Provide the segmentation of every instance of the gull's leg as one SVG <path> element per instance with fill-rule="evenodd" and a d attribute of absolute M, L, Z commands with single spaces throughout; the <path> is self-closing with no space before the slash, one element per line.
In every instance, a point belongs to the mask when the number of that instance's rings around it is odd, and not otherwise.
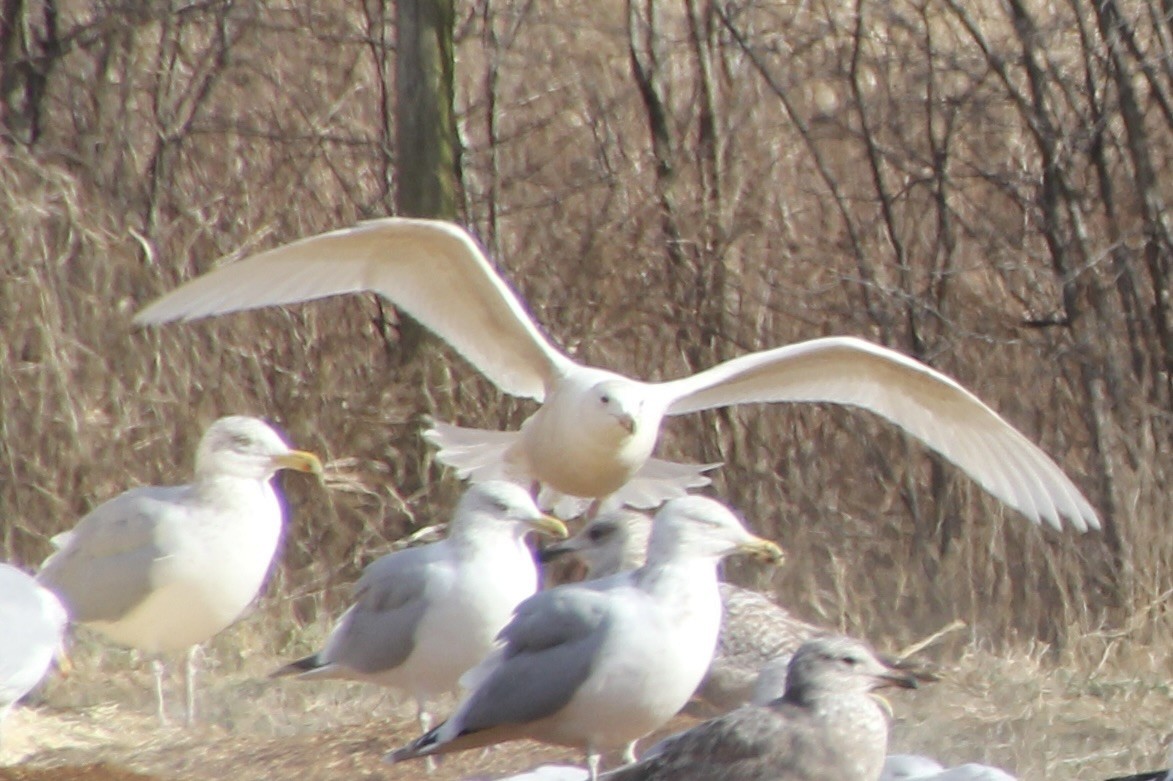
<path fill-rule="evenodd" d="M 163 687 L 164 663 L 157 657 L 152 660 L 152 668 L 155 680 L 155 688 L 157 708 L 157 716 L 161 726 L 167 726 L 168 722 L 165 710 Z"/>
<path fill-rule="evenodd" d="M 200 650 L 199 646 L 193 645 L 187 650 L 185 665 L 185 725 L 190 728 L 195 722 L 195 693 L 196 659 Z"/>
<path fill-rule="evenodd" d="M 428 708 L 428 703 L 422 699 L 417 701 L 417 724 L 419 728 L 421 736 L 428 733 L 431 729 L 432 723 L 432 718 Z M 427 773 L 433 773 L 437 766 L 436 760 L 433 756 L 429 755 L 425 757 L 425 768 Z"/>
<path fill-rule="evenodd" d="M 586 760 L 589 777 L 589 781 L 598 781 L 599 770 L 601 757 L 599 752 L 592 747 L 588 747 L 586 756 Z"/>
<path fill-rule="evenodd" d="M 633 740 L 627 744 L 624 750 L 623 755 L 624 762 L 628 764 L 632 764 L 638 761 L 636 754 L 636 747 L 638 740 Z"/>

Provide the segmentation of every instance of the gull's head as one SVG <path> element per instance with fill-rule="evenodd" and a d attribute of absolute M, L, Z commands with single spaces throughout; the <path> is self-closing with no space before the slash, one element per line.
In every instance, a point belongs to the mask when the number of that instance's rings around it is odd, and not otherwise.
<path fill-rule="evenodd" d="M 544 548 L 540 554 L 543 563 L 568 555 L 575 557 L 587 567 L 587 579 L 595 579 L 638 568 L 644 563 L 651 526 L 651 519 L 642 513 L 623 508 L 602 513 L 592 520 L 577 534 L 564 542 Z"/>
<path fill-rule="evenodd" d="M 230 476 L 266 480 L 281 468 L 322 475 L 322 464 L 314 454 L 294 449 L 271 427 L 260 419 L 244 416 L 228 416 L 215 421 L 204 434 L 197 449 L 195 464 L 196 474 L 202 476 Z"/>
<path fill-rule="evenodd" d="M 520 538 L 532 531 L 563 539 L 568 536 L 568 530 L 561 521 L 545 514 L 539 509 L 530 494 L 520 486 L 506 481 L 488 481 L 473 484 L 460 499 L 450 525 L 450 537 L 458 537 L 480 529 L 510 529 L 515 537 Z"/>
<path fill-rule="evenodd" d="M 611 378 L 596 383 L 590 390 L 587 409 L 584 413 L 588 420 L 600 421 L 613 430 L 622 438 L 633 436 L 648 422 L 643 419 L 645 396 L 643 385 L 621 378 Z"/>
<path fill-rule="evenodd" d="M 892 667 L 884 662 L 862 641 L 842 636 L 826 636 L 813 639 L 805 643 L 797 650 L 789 663 L 786 686 L 786 699 L 799 702 L 808 701 L 824 695 L 866 694 L 876 689 L 887 687 L 916 688 L 917 682 L 913 676 Z"/>
<path fill-rule="evenodd" d="M 699 496 L 685 496 L 668 501 L 655 516 L 648 545 L 648 563 L 679 557 L 718 559 L 734 553 L 747 553 L 774 563 L 782 562 L 783 554 L 781 548 L 773 542 L 751 534 L 730 510 L 715 500 Z"/>

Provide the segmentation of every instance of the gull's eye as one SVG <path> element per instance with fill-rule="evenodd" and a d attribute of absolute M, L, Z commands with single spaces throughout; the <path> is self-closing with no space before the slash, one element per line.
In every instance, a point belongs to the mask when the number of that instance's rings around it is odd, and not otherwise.
<path fill-rule="evenodd" d="M 842 661 L 850 667 L 856 666 L 861 661 L 857 658 L 852 656 L 842 656 Z"/>
<path fill-rule="evenodd" d="M 231 437 L 231 444 L 233 448 L 240 450 L 246 450 L 252 447 L 253 443 L 252 438 L 244 434 L 236 434 Z"/>
<path fill-rule="evenodd" d="M 598 524 L 589 528 L 587 534 L 589 539 L 594 542 L 598 542 L 610 534 L 613 528 L 606 524 Z"/>
<path fill-rule="evenodd" d="M 602 394 L 600 398 L 601 403 L 605 405 L 610 404 L 612 398 L 607 394 Z"/>

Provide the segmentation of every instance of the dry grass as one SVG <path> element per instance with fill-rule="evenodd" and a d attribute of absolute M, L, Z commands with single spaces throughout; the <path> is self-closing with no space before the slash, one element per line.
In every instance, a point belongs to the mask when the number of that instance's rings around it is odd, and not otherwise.
<path fill-rule="evenodd" d="M 273 654 L 273 603 L 216 638 L 208 649 L 200 682 L 200 723 L 192 730 L 157 727 L 148 664 L 135 664 L 130 653 L 111 649 L 83 634 L 72 655 L 77 668 L 68 679 L 51 681 L 35 706 L 17 711 L 6 730 L 4 756 L 23 763 L 1 779 L 33 779 L 35 769 L 51 769 L 62 777 L 101 781 L 118 768 L 169 781 L 215 781 L 227 777 L 259 780 L 292 775 L 310 781 L 343 778 L 409 779 L 422 777 L 421 765 L 384 766 L 378 758 L 416 735 L 413 706 L 377 688 L 356 684 L 270 680 L 263 676 L 288 657 Z M 999 765 L 1031 781 L 1093 780 L 1132 770 L 1152 769 L 1164 760 L 1173 696 L 1169 683 L 1173 660 L 1170 650 L 1134 649 L 1091 666 L 1054 662 L 1054 655 L 1040 647 L 1008 654 L 994 652 L 967 641 L 957 654 L 935 647 L 926 652 L 939 664 L 942 680 L 915 691 L 890 694 L 893 716 L 892 751 L 923 753 L 948 762 L 979 761 Z M 478 776 L 493 777 L 551 761 L 579 761 L 575 751 L 520 742 L 484 754 L 474 751 L 450 757 L 431 778 L 440 781 Z M 1092 637 L 1081 643 L 1084 655 L 1102 653 L 1113 641 Z M 179 677 L 170 681 L 172 713 L 180 710 Z M 691 722 L 682 716 L 662 731 L 677 730 Z"/>

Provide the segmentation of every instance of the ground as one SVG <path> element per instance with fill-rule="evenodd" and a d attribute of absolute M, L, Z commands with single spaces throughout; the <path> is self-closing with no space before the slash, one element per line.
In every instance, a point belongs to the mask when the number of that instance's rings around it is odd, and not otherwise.
<path fill-rule="evenodd" d="M 0 770 L 0 781 L 223 781 L 295 777 L 303 781 L 424 778 L 426 769 L 419 762 L 392 766 L 381 763 L 381 755 L 418 735 L 412 706 L 375 687 L 358 684 L 267 679 L 282 658 L 269 652 L 240 650 L 263 647 L 259 615 L 217 637 L 202 660 L 199 723 L 191 730 L 176 724 L 161 728 L 155 719 L 150 665 L 128 652 L 113 649 L 82 631 L 72 653 L 75 670 L 66 678 L 55 678 L 5 724 L 0 760 L 11 764 Z M 1118 643 L 1106 643 L 1102 662 L 1063 662 L 1051 650 L 994 654 L 968 642 L 937 660 L 943 678 L 914 692 L 897 691 L 886 696 L 894 715 L 891 750 L 928 754 L 946 762 L 981 761 L 1001 766 L 1025 779 L 1097 779 L 1165 766 L 1165 743 L 1173 726 L 1173 691 L 1169 686 L 1171 656 L 1167 649 L 1133 649 L 1123 658 Z M 580 761 L 574 750 L 518 742 L 486 752 L 472 751 L 446 758 L 430 779 L 495 778 L 551 761 Z M 178 722 L 182 698 L 177 674 L 168 681 L 169 710 Z M 680 716 L 667 729 L 686 727 L 690 719 Z M 181 659 L 173 659 L 170 668 L 177 673 Z"/>

